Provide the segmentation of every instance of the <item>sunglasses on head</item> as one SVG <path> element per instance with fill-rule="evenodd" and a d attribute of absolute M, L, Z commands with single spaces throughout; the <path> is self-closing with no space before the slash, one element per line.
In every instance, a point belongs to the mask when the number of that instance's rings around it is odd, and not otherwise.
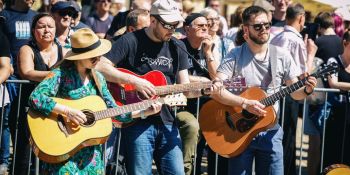
<path fill-rule="evenodd" d="M 67 15 L 70 17 L 74 16 L 74 12 L 69 10 L 60 10 L 62 11 L 58 11 L 58 13 L 61 17 L 65 17 Z"/>
<path fill-rule="evenodd" d="M 255 31 L 260 31 L 264 28 L 263 27 L 267 30 L 271 28 L 271 23 L 269 22 L 265 23 L 263 23 L 248 25 L 251 26 L 252 26 Z"/>
<path fill-rule="evenodd" d="M 166 29 L 171 30 L 175 30 L 177 27 L 179 23 L 179 22 L 175 24 L 170 24 L 166 23 L 159 18 L 161 17 L 157 16 L 154 16 L 161 25 Z"/>

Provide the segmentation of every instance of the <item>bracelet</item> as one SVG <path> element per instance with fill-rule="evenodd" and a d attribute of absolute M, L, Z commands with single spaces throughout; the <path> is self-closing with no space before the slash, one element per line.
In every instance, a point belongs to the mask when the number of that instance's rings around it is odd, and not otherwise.
<path fill-rule="evenodd" d="M 209 94 L 206 94 L 204 89 L 201 89 L 201 95 L 204 96 L 209 96 Z"/>
<path fill-rule="evenodd" d="M 140 113 L 140 118 L 142 119 L 146 119 L 148 117 L 144 115 L 144 110 L 141 110 Z"/>
<path fill-rule="evenodd" d="M 307 96 L 312 94 L 314 90 L 313 91 L 313 88 L 311 92 L 307 92 L 306 89 L 306 88 L 305 86 L 303 92 L 304 90 L 304 92 Z"/>

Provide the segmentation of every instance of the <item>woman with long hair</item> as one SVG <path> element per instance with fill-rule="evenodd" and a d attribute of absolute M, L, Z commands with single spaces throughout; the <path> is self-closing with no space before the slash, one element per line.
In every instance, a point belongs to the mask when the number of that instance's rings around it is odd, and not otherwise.
<path fill-rule="evenodd" d="M 75 100 L 92 95 L 99 95 L 105 102 L 108 108 L 116 108 L 117 106 L 107 87 L 105 79 L 102 74 L 94 70 L 102 55 L 108 52 L 111 48 L 111 43 L 107 40 L 101 39 L 90 29 L 84 28 L 76 31 L 71 37 L 72 49 L 65 55 L 64 60 L 57 68 L 53 69 L 43 81 L 38 85 L 29 98 L 29 103 L 31 108 L 45 115 L 52 113 L 62 114 L 65 121 L 70 121 L 78 125 L 85 123 L 87 120 L 86 115 L 81 111 L 65 105 L 57 103 L 51 97 Z M 83 148 L 76 153 L 66 161 L 59 163 L 50 163 L 44 162 L 42 165 L 42 170 L 41 174 L 105 174 L 104 169 L 104 164 L 102 154 L 102 145 L 96 145 Z M 136 117 L 140 117 L 151 115 L 159 112 L 162 104 L 156 103 L 144 111 L 137 111 L 116 117 L 117 120 L 122 121 L 126 118 L 131 119 L 131 116 Z"/>

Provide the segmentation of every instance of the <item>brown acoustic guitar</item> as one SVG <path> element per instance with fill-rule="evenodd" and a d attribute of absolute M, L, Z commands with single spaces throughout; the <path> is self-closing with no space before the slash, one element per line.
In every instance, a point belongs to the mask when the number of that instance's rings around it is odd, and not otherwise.
<path fill-rule="evenodd" d="M 267 115 L 264 117 L 254 115 L 238 106 L 233 107 L 225 105 L 213 100 L 209 101 L 202 106 L 199 116 L 199 123 L 203 134 L 208 144 L 213 151 L 224 157 L 233 157 L 238 155 L 243 152 L 254 137 L 260 132 L 268 129 L 274 126 L 277 120 L 276 113 L 272 105 L 280 99 L 304 86 L 306 79 L 303 79 L 269 96 L 265 92 L 265 91 L 257 87 L 252 87 L 245 90 L 240 96 L 249 99 L 257 100 L 266 106 Z M 339 70 L 337 64 L 331 64 L 322 68 L 318 71 L 311 75 L 317 78 L 326 76 Z"/>

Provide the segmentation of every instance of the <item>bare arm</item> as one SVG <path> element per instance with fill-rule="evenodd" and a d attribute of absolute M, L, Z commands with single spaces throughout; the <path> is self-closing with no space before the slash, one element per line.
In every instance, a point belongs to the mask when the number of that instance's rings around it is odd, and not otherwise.
<path fill-rule="evenodd" d="M 49 71 L 38 71 L 34 69 L 34 54 L 32 50 L 29 46 L 25 45 L 26 46 L 22 46 L 19 52 L 18 57 L 18 63 L 19 73 L 22 78 L 25 79 L 38 82 L 42 81 L 47 75 L 48 75 Z"/>
<path fill-rule="evenodd" d="M 4 83 L 3 82 L 7 80 L 11 73 L 11 69 L 10 58 L 8 57 L 0 57 L 0 84 Z"/>
<path fill-rule="evenodd" d="M 339 90 L 349 91 L 350 89 L 350 83 L 346 82 L 340 82 L 338 81 L 338 77 L 334 75 L 332 75 L 328 77 L 328 82 L 330 87 L 332 88 L 341 89 Z"/>
<path fill-rule="evenodd" d="M 137 90 L 138 91 L 142 93 L 146 98 L 149 98 L 157 94 L 156 93 L 156 92 L 153 84 L 146 80 L 127 73 L 122 72 L 116 69 L 111 61 L 104 57 L 101 57 L 101 58 L 100 62 L 96 65 L 96 70 L 100 71 L 105 77 L 107 81 L 120 84 L 130 84 L 134 85 Z"/>

